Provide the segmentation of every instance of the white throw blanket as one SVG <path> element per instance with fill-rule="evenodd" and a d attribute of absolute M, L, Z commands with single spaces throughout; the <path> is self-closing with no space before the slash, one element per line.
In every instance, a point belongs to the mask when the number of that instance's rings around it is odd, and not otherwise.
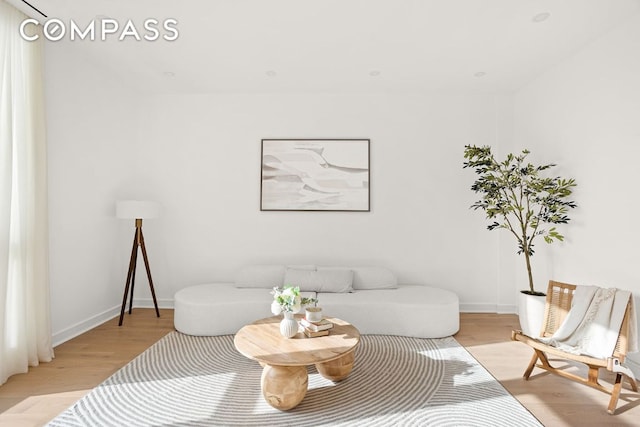
<path fill-rule="evenodd" d="M 629 291 L 601 288 L 594 286 L 578 286 L 575 291 L 572 302 L 572 307 L 564 321 L 552 337 L 538 339 L 542 342 L 573 354 L 587 355 L 598 358 L 606 358 L 612 356 L 625 313 L 627 302 L 632 301 L 628 342 L 628 351 L 637 351 L 637 331 L 636 318 L 632 295 Z"/>

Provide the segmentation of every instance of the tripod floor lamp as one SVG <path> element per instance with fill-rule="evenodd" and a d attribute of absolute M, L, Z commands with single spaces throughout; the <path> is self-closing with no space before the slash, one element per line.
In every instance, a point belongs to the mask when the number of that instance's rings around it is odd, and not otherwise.
<path fill-rule="evenodd" d="M 142 225 L 143 219 L 157 218 L 160 213 L 160 206 L 158 202 L 144 201 L 118 201 L 116 204 L 116 217 L 123 219 L 135 219 L 135 231 L 129 266 L 119 320 L 119 326 L 122 325 L 128 296 L 129 298 L 129 314 L 131 314 L 135 282 L 136 269 L 138 253 L 138 248 L 140 248 L 142 253 L 152 297 L 157 317 L 161 317 L 160 316 L 153 283 L 142 229 Z"/>

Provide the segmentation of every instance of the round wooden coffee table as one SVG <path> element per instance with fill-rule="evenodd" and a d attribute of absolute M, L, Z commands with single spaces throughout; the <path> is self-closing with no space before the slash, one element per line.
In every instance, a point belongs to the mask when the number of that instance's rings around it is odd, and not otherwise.
<path fill-rule="evenodd" d="M 360 339 L 360 333 L 354 326 L 345 321 L 335 318 L 326 318 L 334 324 L 328 336 L 308 338 L 301 332 L 289 339 L 282 336 L 279 331 L 280 315 L 256 321 L 240 329 L 235 336 L 234 343 L 237 350 L 246 357 L 258 361 L 263 367 L 261 382 L 263 396 L 270 405 L 280 410 L 287 410 L 295 407 L 304 399 L 308 385 L 307 365 L 314 365 L 322 376 L 332 381 L 339 381 L 345 379 L 353 369 L 355 349 Z M 295 318 L 301 319 L 301 315 Z"/>

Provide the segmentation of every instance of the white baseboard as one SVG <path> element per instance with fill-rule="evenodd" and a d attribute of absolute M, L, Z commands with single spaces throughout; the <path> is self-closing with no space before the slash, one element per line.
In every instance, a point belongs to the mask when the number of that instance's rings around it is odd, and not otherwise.
<path fill-rule="evenodd" d="M 133 305 L 135 309 L 137 307 L 142 308 L 154 308 L 153 299 L 151 298 L 134 298 Z M 164 309 L 174 309 L 174 299 L 157 299 L 158 307 Z"/>
<path fill-rule="evenodd" d="M 487 313 L 510 314 L 517 314 L 516 305 L 498 304 L 499 305 L 494 304 L 464 303 L 460 305 L 460 312 L 465 313 Z"/>
<path fill-rule="evenodd" d="M 77 323 L 52 335 L 52 343 L 54 347 L 67 341 L 101 324 L 119 315 L 121 307 L 122 306 L 118 305 L 102 312 L 87 319 Z"/>
<path fill-rule="evenodd" d="M 54 347 L 59 345 L 112 319 L 120 315 L 121 306 L 119 305 L 102 312 L 52 335 L 52 343 Z M 154 308 L 153 301 L 151 298 L 144 298 L 140 299 L 134 299 L 133 308 Z M 174 305 L 173 299 L 158 299 L 158 304 L 159 308 L 173 309 Z"/>
<path fill-rule="evenodd" d="M 490 304 L 468 303 L 463 303 L 459 305 L 460 312 L 467 313 L 496 313 L 496 304 Z"/>

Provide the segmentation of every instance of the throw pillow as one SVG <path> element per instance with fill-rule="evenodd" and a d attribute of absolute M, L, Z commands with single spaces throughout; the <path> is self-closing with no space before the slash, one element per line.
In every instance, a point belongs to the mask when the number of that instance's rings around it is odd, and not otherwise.
<path fill-rule="evenodd" d="M 324 269 L 319 266 L 318 270 L 303 270 L 291 268 L 286 269 L 284 277 L 283 285 L 299 286 L 301 291 L 326 292 L 332 292 L 336 293 L 341 292 L 351 292 L 352 288 L 353 275 L 353 271 L 346 269 Z"/>
<path fill-rule="evenodd" d="M 393 289 L 398 288 L 398 284 L 397 279 L 391 270 L 381 267 L 357 267 L 352 268 L 354 276 L 353 279 L 353 290 Z"/>

